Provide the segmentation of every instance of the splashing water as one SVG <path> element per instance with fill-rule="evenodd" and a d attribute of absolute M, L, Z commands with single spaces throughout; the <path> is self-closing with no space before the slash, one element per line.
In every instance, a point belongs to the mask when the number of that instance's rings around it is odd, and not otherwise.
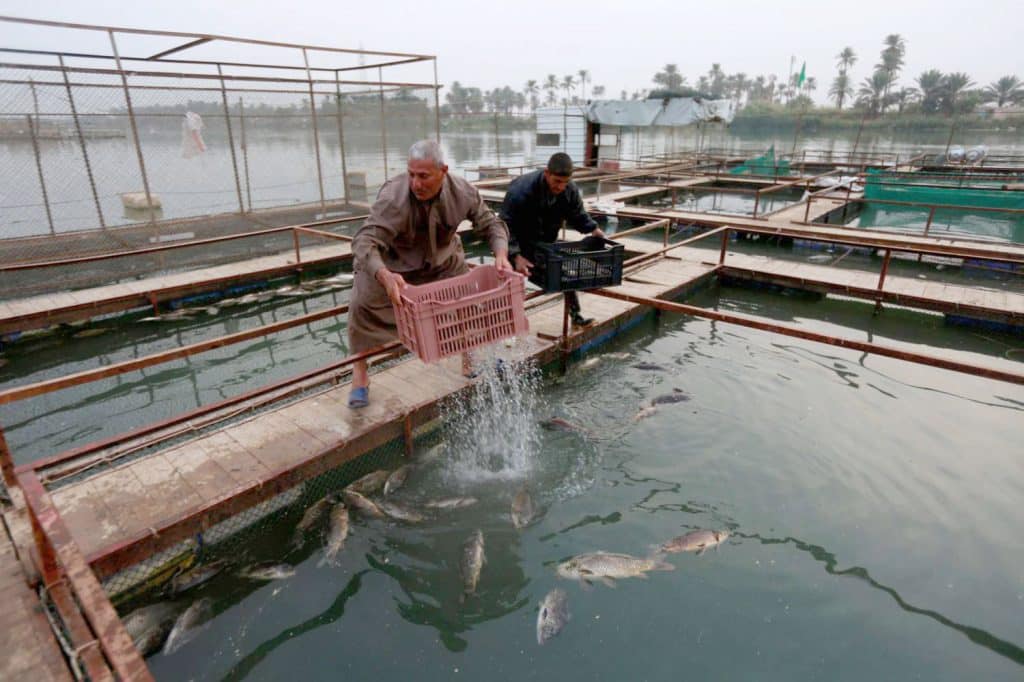
<path fill-rule="evenodd" d="M 474 352 L 474 363 L 480 373 L 475 386 L 467 394 L 454 399 L 443 407 L 442 417 L 450 446 L 449 474 L 460 480 L 471 480 L 525 477 L 533 468 L 534 458 L 541 444 L 536 417 L 541 385 L 540 372 L 531 361 L 519 359 L 530 353 L 516 352 L 518 345 L 495 344 Z"/>

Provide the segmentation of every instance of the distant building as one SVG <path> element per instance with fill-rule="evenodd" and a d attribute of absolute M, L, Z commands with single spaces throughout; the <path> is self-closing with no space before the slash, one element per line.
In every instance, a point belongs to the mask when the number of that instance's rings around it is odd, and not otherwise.
<path fill-rule="evenodd" d="M 652 127 L 680 127 L 696 123 L 712 121 L 730 123 L 735 115 L 735 103 L 730 99 L 706 100 L 695 98 L 669 98 L 641 100 L 608 100 L 594 101 L 585 105 L 573 104 L 554 107 L 543 107 L 536 110 L 535 157 L 542 161 L 555 152 L 566 152 L 580 165 L 595 165 L 603 159 L 616 161 L 620 156 L 621 135 L 624 129 Z"/>

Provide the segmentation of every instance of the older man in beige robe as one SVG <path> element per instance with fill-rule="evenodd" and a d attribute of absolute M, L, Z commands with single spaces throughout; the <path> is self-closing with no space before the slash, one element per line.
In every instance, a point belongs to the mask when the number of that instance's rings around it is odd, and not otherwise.
<path fill-rule="evenodd" d="M 401 290 L 407 283 L 417 285 L 462 274 L 468 271 L 457 227 L 464 220 L 472 221 L 475 233 L 488 239 L 499 273 L 514 272 L 508 260 L 508 228 L 485 203 L 476 188 L 464 179 L 449 175 L 441 147 L 431 139 L 414 143 L 410 150 L 406 174 L 392 178 L 381 188 L 370 215 L 353 240 L 355 280 L 350 302 L 348 329 L 351 353 L 361 353 L 395 339 L 397 332 L 394 306 L 401 306 Z M 349 408 L 359 408 L 368 405 L 369 378 L 365 359 L 354 363 Z"/>

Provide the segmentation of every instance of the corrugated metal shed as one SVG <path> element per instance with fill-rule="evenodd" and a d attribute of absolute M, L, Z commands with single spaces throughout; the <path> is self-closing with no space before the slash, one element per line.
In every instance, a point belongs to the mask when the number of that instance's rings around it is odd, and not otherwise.
<path fill-rule="evenodd" d="M 549 156 L 557 152 L 566 152 L 579 164 L 585 157 L 585 151 L 587 119 L 586 108 L 580 105 L 570 105 L 555 107 L 544 107 L 536 109 L 536 128 L 535 155 L 538 160 L 546 161 Z"/>
<path fill-rule="evenodd" d="M 703 100 L 695 98 L 671 98 L 662 100 L 623 100 L 595 101 L 590 104 L 586 113 L 589 120 L 596 123 L 636 127 L 657 126 L 682 126 L 700 122 L 715 121 L 731 122 L 735 113 L 734 101 L 728 99 L 716 100 Z"/>

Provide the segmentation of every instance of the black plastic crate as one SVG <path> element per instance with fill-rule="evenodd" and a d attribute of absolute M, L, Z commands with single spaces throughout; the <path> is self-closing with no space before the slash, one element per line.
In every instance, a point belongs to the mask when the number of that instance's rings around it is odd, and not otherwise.
<path fill-rule="evenodd" d="M 572 242 L 538 243 L 535 248 L 534 265 L 529 280 L 548 293 L 589 289 L 621 285 L 624 251 L 624 245 L 599 237 L 588 237 L 580 241 Z"/>

